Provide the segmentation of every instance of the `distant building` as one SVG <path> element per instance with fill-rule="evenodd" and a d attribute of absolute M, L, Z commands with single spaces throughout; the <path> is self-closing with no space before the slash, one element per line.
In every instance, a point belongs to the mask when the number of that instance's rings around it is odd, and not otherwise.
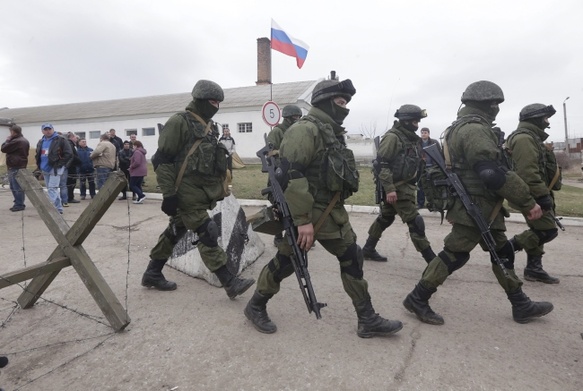
<path fill-rule="evenodd" d="M 0 108 L 0 137 L 5 138 L 8 134 L 8 127 L 14 122 L 22 127 L 24 136 L 30 141 L 33 149 L 42 135 L 40 127 L 43 122 L 51 122 L 57 131 L 65 133 L 71 131 L 87 139 L 88 145 L 94 148 L 99 141 L 99 136 L 110 129 L 115 129 L 118 136 L 123 139 L 129 139 L 130 134 L 136 134 L 148 152 L 148 159 L 156 151 L 159 134 L 158 124 L 164 124 L 171 115 L 184 109 L 192 99 L 189 92 L 166 95 L 35 107 L 15 108 Z M 271 54 L 269 38 L 258 38 L 258 68 L 257 81 L 255 86 L 224 89 L 225 98 L 213 120 L 223 127 L 228 127 L 236 143 L 237 152 L 241 158 L 256 158 L 256 153 L 264 144 L 264 135 L 272 129 L 262 119 L 262 108 L 265 102 L 272 100 L 282 109 L 286 104 L 294 104 L 300 107 L 305 114 L 310 108 L 311 93 L 315 85 L 322 79 L 306 81 L 271 84 Z M 191 80 L 193 85 L 197 80 Z M 221 80 L 214 80 L 220 84 Z"/>

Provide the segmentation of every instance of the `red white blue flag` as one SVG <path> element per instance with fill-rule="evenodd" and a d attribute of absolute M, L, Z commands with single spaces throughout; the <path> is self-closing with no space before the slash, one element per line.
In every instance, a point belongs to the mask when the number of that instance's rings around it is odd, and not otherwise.
<path fill-rule="evenodd" d="M 306 59 L 309 46 L 304 42 L 290 36 L 272 19 L 271 24 L 271 48 L 285 54 L 296 58 L 297 66 L 301 69 Z"/>

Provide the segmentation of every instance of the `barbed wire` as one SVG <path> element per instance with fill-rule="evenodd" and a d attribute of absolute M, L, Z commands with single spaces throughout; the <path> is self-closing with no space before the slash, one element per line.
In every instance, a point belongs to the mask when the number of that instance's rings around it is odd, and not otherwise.
<path fill-rule="evenodd" d="M 75 342 L 81 342 L 97 338 L 106 337 L 92 348 L 75 356 L 69 360 L 45 373 L 31 379 L 24 384 L 14 390 L 19 390 L 69 364 L 75 360 L 102 346 L 106 341 L 116 334 L 115 332 L 102 334 L 81 339 L 68 340 L 35 347 L 26 350 L 4 353 L 2 354 L 14 355 Z M 127 256 L 124 300 L 126 316 L 129 314 L 129 288 L 131 256 L 131 232 L 132 220 L 130 203 L 131 197 L 126 201 L 127 207 L 127 215 L 128 219 L 127 228 Z M 111 328 L 111 325 L 105 321 L 105 317 L 85 313 L 79 310 L 40 295 L 38 299 L 44 302 L 52 304 L 67 311 L 71 312 L 80 317 L 85 318 L 106 326 Z M 0 297 L 1 300 L 12 304 L 5 309 L 10 308 L 10 312 L 6 318 L 0 324 L 0 328 L 5 328 L 14 315 L 19 312 L 20 306 L 17 301 Z M 27 265 L 25 221 L 25 216 L 22 212 L 20 221 L 21 223 L 21 237 L 23 262 L 25 269 Z M 36 295 L 36 293 L 29 291 L 25 280 L 24 284 L 19 283 L 11 284 L 20 287 L 22 291 L 31 294 Z M 32 279 L 44 274 L 40 268 Z M 0 279 L 10 282 L 2 276 L 0 274 Z"/>

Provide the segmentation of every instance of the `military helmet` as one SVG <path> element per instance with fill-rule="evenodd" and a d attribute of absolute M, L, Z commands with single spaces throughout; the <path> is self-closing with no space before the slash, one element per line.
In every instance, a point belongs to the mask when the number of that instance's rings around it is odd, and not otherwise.
<path fill-rule="evenodd" d="M 468 101 L 475 101 L 479 102 L 484 101 L 494 101 L 501 104 L 504 100 L 503 90 L 496 84 L 490 81 L 482 80 L 473 83 L 469 85 L 463 93 L 461 99 L 462 103 L 466 103 Z"/>
<path fill-rule="evenodd" d="M 520 111 L 519 118 L 520 122 L 528 119 L 542 117 L 542 118 L 546 117 L 549 118 L 555 114 L 556 112 L 552 105 L 547 106 L 539 103 L 531 104 L 526 106 Z"/>
<path fill-rule="evenodd" d="M 282 117 L 287 118 L 287 117 L 298 116 L 302 117 L 302 112 L 300 108 L 298 106 L 294 105 L 287 105 L 283 108 L 282 113 Z"/>
<path fill-rule="evenodd" d="M 334 79 L 330 80 L 324 80 L 318 83 L 314 88 L 312 92 L 311 104 L 313 105 L 317 103 L 336 96 L 341 96 L 346 99 L 348 103 L 356 92 L 356 91 L 350 79 L 347 79 L 341 82 L 337 80 Z"/>
<path fill-rule="evenodd" d="M 214 100 L 221 102 L 224 100 L 224 93 L 222 88 L 216 83 L 212 81 L 208 80 L 199 80 L 195 85 L 192 91 L 192 97 L 195 99 L 201 99 L 205 100 L 209 99 Z"/>
<path fill-rule="evenodd" d="M 420 120 L 423 118 L 427 117 L 426 109 L 422 109 L 418 106 L 410 104 L 404 104 L 395 112 L 394 116 L 400 120 L 405 120 L 403 121 L 412 120 Z"/>

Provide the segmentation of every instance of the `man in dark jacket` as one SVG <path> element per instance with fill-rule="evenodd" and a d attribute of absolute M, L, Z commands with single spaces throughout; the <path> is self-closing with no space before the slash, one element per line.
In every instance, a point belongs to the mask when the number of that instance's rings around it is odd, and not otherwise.
<path fill-rule="evenodd" d="M 29 143 L 27 139 L 23 137 L 21 127 L 17 125 L 13 125 L 9 128 L 10 134 L 1 147 L 1 151 L 6 154 L 6 161 L 11 190 L 14 198 L 14 203 L 10 210 L 14 212 L 25 210 L 25 195 L 16 179 L 16 175 L 19 169 L 26 169 L 28 162 L 29 149 L 30 149 Z"/>
<path fill-rule="evenodd" d="M 422 159 L 421 166 L 419 172 L 418 179 L 423 173 L 425 168 L 433 166 L 433 162 L 431 158 L 427 154 L 423 152 L 423 148 L 436 144 L 439 146 L 439 142 L 437 140 L 430 138 L 430 132 L 429 128 L 425 127 L 420 130 L 421 136 L 421 140 L 419 140 L 419 146 L 422 152 Z M 425 194 L 418 180 L 417 193 L 417 208 L 420 209 L 425 207 L 425 203 L 426 199 Z"/>
<path fill-rule="evenodd" d="M 119 168 L 125 175 L 126 179 L 129 184 L 130 175 L 129 170 L 131 158 L 133 154 L 133 150 L 129 141 L 123 141 L 123 148 L 118 152 L 118 156 Z M 125 200 L 127 199 L 126 195 L 128 188 L 127 184 L 122 191 L 121 196 L 117 200 Z"/>
<path fill-rule="evenodd" d="M 65 175 L 67 163 L 72 159 L 73 155 L 70 145 L 66 139 L 56 133 L 51 123 L 44 123 L 41 127 L 43 134 L 37 145 L 35 158 L 38 169 L 42 171 L 47 189 L 47 193 L 50 200 L 61 214 L 63 213 L 63 207 L 61 199 L 60 188 L 61 177 Z"/>
<path fill-rule="evenodd" d="M 77 144 L 78 137 L 74 132 L 69 132 L 67 136 L 73 155 L 73 157 L 68 165 L 67 179 L 66 182 L 67 187 L 68 203 L 78 203 L 81 201 L 74 199 L 74 190 L 76 186 L 78 175 L 78 170 L 80 162 L 76 146 Z"/>
<path fill-rule="evenodd" d="M 87 147 L 86 139 L 80 139 L 79 142 L 78 150 L 77 150 L 80 161 L 79 173 L 80 185 L 80 199 L 84 201 L 86 197 L 87 185 L 88 182 L 89 191 L 91 198 L 94 198 L 96 194 L 96 190 L 94 174 L 95 168 L 94 170 L 93 162 L 90 156 L 94 149 Z"/>

